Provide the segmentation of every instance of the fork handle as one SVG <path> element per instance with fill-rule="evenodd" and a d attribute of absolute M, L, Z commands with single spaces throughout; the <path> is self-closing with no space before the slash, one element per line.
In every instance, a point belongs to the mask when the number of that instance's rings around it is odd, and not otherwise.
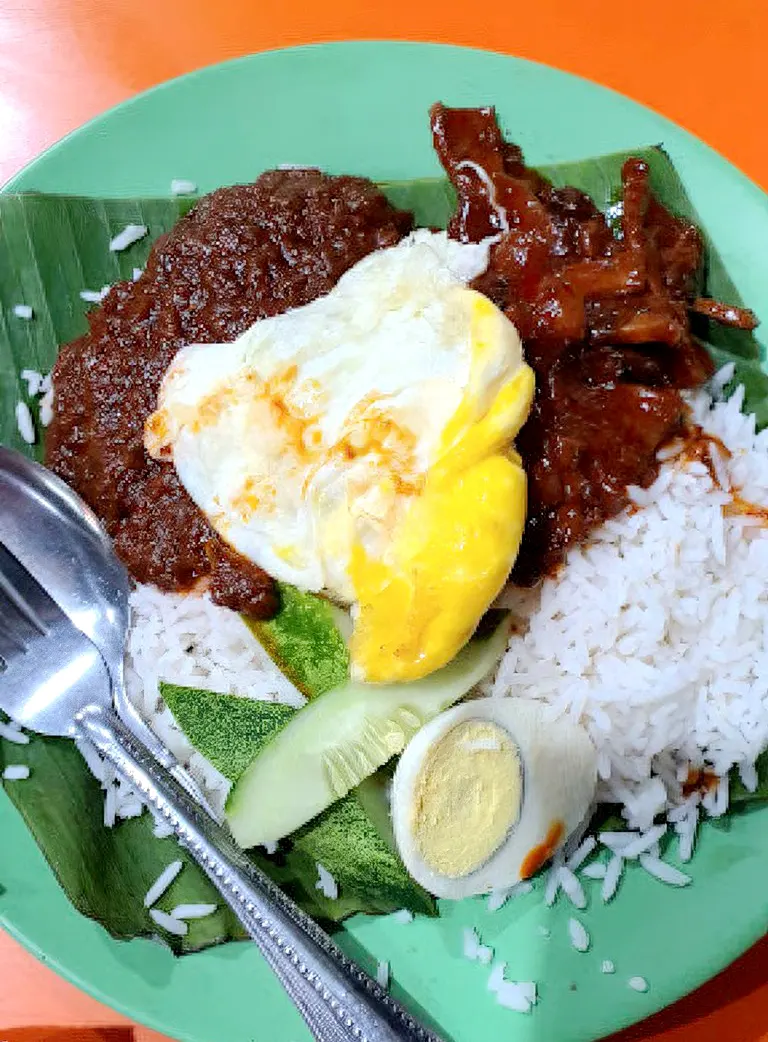
<path fill-rule="evenodd" d="M 438 1036 L 421 1025 L 339 949 L 332 939 L 243 854 L 226 831 L 195 805 L 180 785 L 111 710 L 101 706 L 88 706 L 78 713 L 74 722 L 80 736 L 89 740 L 142 797 L 149 807 L 172 828 L 179 842 L 199 864 L 256 944 L 305 1020 L 317 1042 L 442 1042 Z"/>

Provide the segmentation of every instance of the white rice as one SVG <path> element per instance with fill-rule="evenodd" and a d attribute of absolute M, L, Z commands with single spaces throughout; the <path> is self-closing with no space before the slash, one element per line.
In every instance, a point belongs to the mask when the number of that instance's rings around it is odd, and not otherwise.
<path fill-rule="evenodd" d="M 521 896 L 532 891 L 533 885 L 528 880 L 523 880 L 511 887 L 507 888 L 501 888 L 493 890 L 488 897 L 487 904 L 487 911 L 494 912 L 500 909 L 508 900 Z"/>
<path fill-rule="evenodd" d="M 390 978 L 390 969 L 388 961 L 379 961 L 377 965 L 376 978 L 377 983 L 382 989 L 387 990 L 389 986 Z"/>
<path fill-rule="evenodd" d="M 476 958 L 478 949 L 480 945 L 480 941 L 477 932 L 474 928 L 465 928 L 463 931 L 463 956 L 473 962 Z"/>
<path fill-rule="evenodd" d="M 594 880 L 601 880 L 605 878 L 606 872 L 606 865 L 601 862 L 595 862 L 584 867 L 581 874 L 585 877 Z"/>
<path fill-rule="evenodd" d="M 558 881 L 564 893 L 575 907 L 581 910 L 587 907 L 587 903 L 586 896 L 580 882 L 574 873 L 565 865 L 558 868 Z"/>
<path fill-rule="evenodd" d="M 18 401 L 15 411 L 17 427 L 20 435 L 24 442 L 31 445 L 35 443 L 36 439 L 36 434 L 32 417 L 29 407 L 24 401 Z"/>
<path fill-rule="evenodd" d="M 111 239 L 109 245 L 110 252 L 121 252 L 142 239 L 148 234 L 148 228 L 144 225 L 132 224 L 128 224 L 125 228 Z"/>
<path fill-rule="evenodd" d="M 506 963 L 497 963 L 493 968 L 489 976 L 487 986 L 488 990 L 496 996 L 497 1003 L 506 1008 L 517 1012 L 528 1013 L 537 1001 L 537 987 L 535 982 L 529 981 L 518 982 L 505 980 Z"/>
<path fill-rule="evenodd" d="M 126 654 L 126 691 L 142 716 L 147 719 L 174 755 L 186 764 L 214 807 L 221 811 L 231 784 L 189 744 L 160 697 L 159 684 L 163 681 L 261 700 L 282 702 L 298 707 L 304 703 L 303 697 L 278 669 L 237 614 L 213 604 L 207 597 L 164 594 L 150 586 L 137 586 L 131 594 L 131 623 Z"/>
<path fill-rule="evenodd" d="M 132 281 L 136 282 L 140 279 L 144 272 L 144 269 L 140 267 L 134 267 L 132 270 Z"/>
<path fill-rule="evenodd" d="M 84 302 L 97 304 L 102 302 L 106 297 L 111 289 L 111 285 L 106 285 L 97 291 L 86 289 L 80 291 L 79 296 Z"/>
<path fill-rule="evenodd" d="M 28 369 L 23 369 L 20 373 L 20 377 L 27 385 L 27 393 L 30 398 L 36 397 L 40 392 L 43 379 L 43 375 L 39 371 Z"/>
<path fill-rule="evenodd" d="M 318 879 L 314 887 L 320 891 L 327 899 L 334 900 L 338 898 L 339 891 L 337 882 L 332 875 L 323 865 L 318 862 L 316 866 L 318 873 Z"/>
<path fill-rule="evenodd" d="M 0 738 L 4 739 L 16 745 L 25 745 L 29 744 L 29 736 L 22 732 L 19 727 L 15 722 L 11 721 L 7 723 L 0 721 Z"/>
<path fill-rule="evenodd" d="M 407 924 L 412 923 L 414 919 L 413 913 L 407 909 L 401 909 L 391 914 L 392 918 L 397 922 L 404 925 Z"/>
<path fill-rule="evenodd" d="M 494 953 L 492 948 L 482 944 L 477 932 L 474 928 L 465 928 L 463 931 L 463 953 L 464 957 L 471 961 L 477 961 L 487 966 L 492 961 Z"/>
<path fill-rule="evenodd" d="M 685 797 L 675 768 L 706 765 L 724 781 L 701 802 L 709 815 L 721 815 L 727 807 L 727 773 L 734 765 L 744 765 L 747 772 L 768 740 L 768 529 L 753 517 L 723 513 L 737 492 L 746 502 L 768 507 L 768 432 L 755 433 L 754 418 L 740 413 L 744 393 L 739 390 L 726 402 L 715 402 L 703 391 L 689 397 L 693 421 L 724 444 L 732 454 L 715 461 L 726 487 L 717 489 L 705 465 L 677 457 L 666 460 L 653 487 L 632 492 L 637 507 L 602 525 L 587 545 L 572 550 L 559 574 L 533 592 L 510 591 L 505 598 L 520 622 L 489 691 L 493 694 L 541 700 L 553 719 L 565 713 L 580 718 L 599 750 L 599 799 L 620 804 L 629 826 L 642 833 L 650 829 L 655 818 L 679 805 Z M 728 373 L 720 374 L 717 388 L 727 383 Z"/>
<path fill-rule="evenodd" d="M 174 918 L 180 920 L 198 919 L 207 917 L 213 914 L 217 908 L 216 904 L 194 903 L 177 905 L 170 914 Z"/>
<path fill-rule="evenodd" d="M 190 180 L 176 178 L 171 180 L 170 187 L 171 194 L 175 196 L 193 194 L 197 191 L 197 187 L 196 183 Z"/>
<path fill-rule="evenodd" d="M 647 992 L 649 988 L 647 980 L 641 976 L 633 976 L 627 981 L 630 988 L 638 992 Z"/>
<path fill-rule="evenodd" d="M 40 403 L 39 413 L 40 421 L 43 427 L 49 426 L 53 418 L 53 407 L 54 393 L 53 388 L 49 388 L 44 393 Z"/>
<path fill-rule="evenodd" d="M 34 314 L 33 309 L 31 306 L 23 304 L 18 304 L 13 306 L 13 312 L 14 316 L 20 319 L 28 321 L 32 319 Z"/>
<path fill-rule="evenodd" d="M 153 829 L 153 835 L 159 839 L 164 839 L 174 835 L 174 830 L 172 826 L 166 822 L 156 820 Z"/>
<path fill-rule="evenodd" d="M 615 966 L 612 960 L 603 960 L 601 964 L 601 972 L 605 974 L 611 974 L 615 973 Z"/>
<path fill-rule="evenodd" d="M 562 851 L 558 851 L 555 855 L 548 873 L 545 888 L 544 899 L 546 906 L 552 906 L 555 901 L 561 885 L 559 871 L 563 864 L 563 858 Z"/>
<path fill-rule="evenodd" d="M 575 873 L 583 864 L 594 850 L 597 844 L 596 837 L 590 836 L 583 840 L 572 854 L 567 858 L 566 867 L 570 872 Z"/>
<path fill-rule="evenodd" d="M 645 833 L 620 848 L 621 856 L 625 859 L 636 859 L 651 849 L 657 841 L 665 835 L 667 829 L 667 825 L 660 825 L 652 828 Z"/>
<path fill-rule="evenodd" d="M 149 889 L 144 898 L 144 906 L 148 908 L 155 904 L 159 899 L 167 890 L 182 870 L 183 864 L 181 860 L 175 860 L 165 868 L 155 882 Z"/>
<path fill-rule="evenodd" d="M 670 885 L 680 887 L 688 885 L 691 881 L 691 877 L 660 859 L 649 854 L 641 854 L 639 860 L 641 865 L 648 873 L 661 881 Z"/>
<path fill-rule="evenodd" d="M 185 936 L 189 928 L 187 923 L 177 919 L 157 908 L 152 908 L 148 911 L 150 916 L 156 924 L 169 933 L 179 936 Z"/>
<path fill-rule="evenodd" d="M 7 765 L 3 771 L 3 780 L 24 780 L 28 778 L 30 774 L 30 768 L 26 765 Z"/>
<path fill-rule="evenodd" d="M 571 943 L 574 948 L 580 952 L 585 952 L 589 949 L 590 943 L 590 937 L 588 932 L 584 925 L 577 919 L 571 917 L 568 921 L 568 930 Z"/>
<path fill-rule="evenodd" d="M 614 897 L 616 892 L 623 872 L 624 862 L 623 858 L 617 854 L 612 857 L 606 868 L 601 891 L 601 899 L 607 903 Z"/>

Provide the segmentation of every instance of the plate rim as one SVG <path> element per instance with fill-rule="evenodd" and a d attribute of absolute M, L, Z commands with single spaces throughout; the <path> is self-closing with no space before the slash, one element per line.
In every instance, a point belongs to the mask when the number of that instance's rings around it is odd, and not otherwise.
<path fill-rule="evenodd" d="M 327 51 L 337 48 L 394 46 L 415 51 L 426 49 L 469 53 L 479 56 L 490 55 L 566 77 L 613 96 L 621 102 L 644 110 L 679 137 L 680 135 L 708 153 L 709 161 L 717 164 L 728 178 L 737 179 L 752 198 L 752 202 L 768 213 L 768 196 L 750 177 L 699 137 L 649 106 L 645 105 L 610 87 L 548 64 L 492 49 L 422 41 L 366 38 L 317 42 L 268 49 L 205 65 L 152 86 L 97 114 L 52 143 L 8 179 L 0 190 L 4 193 L 21 190 L 17 184 L 32 176 L 40 163 L 55 157 L 59 151 L 108 122 L 115 114 L 142 104 L 150 97 L 171 91 L 181 83 L 204 77 L 222 68 L 247 65 L 270 56 L 309 51 Z M 0 907 L 0 921 L 5 929 L 34 955 L 76 986 L 109 1006 L 162 1032 L 168 1032 L 168 1024 L 155 1014 L 143 1012 L 137 1019 L 135 1007 L 105 992 L 100 986 L 82 978 L 77 971 L 68 969 L 59 958 L 47 955 L 36 941 L 26 935 L 7 915 L 5 907 Z M 756 921 L 751 941 L 745 948 L 740 940 L 729 946 L 725 943 L 720 950 L 728 948 L 728 954 L 714 961 L 720 966 L 707 980 L 713 977 L 767 933 Z M 670 1004 L 666 999 L 656 1004 L 652 1002 L 642 1013 L 641 1020 Z M 639 1022 L 637 1018 L 630 1013 L 614 1030 Z M 687 982 L 680 998 L 705 982 Z M 177 1037 L 193 1039 L 194 1035 L 183 1033 Z"/>

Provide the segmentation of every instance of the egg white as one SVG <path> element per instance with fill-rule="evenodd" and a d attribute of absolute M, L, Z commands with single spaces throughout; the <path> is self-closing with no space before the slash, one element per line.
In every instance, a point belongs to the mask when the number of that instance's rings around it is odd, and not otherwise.
<path fill-rule="evenodd" d="M 460 243 L 421 229 L 397 246 L 371 254 L 349 271 L 330 294 L 306 306 L 257 323 L 233 343 L 189 346 L 179 352 L 163 380 L 157 410 L 147 427 L 146 446 L 152 455 L 172 459 L 183 485 L 225 540 L 272 575 L 309 591 L 327 591 L 348 604 L 354 597 L 347 570 L 351 543 L 357 537 L 371 550 L 383 552 L 401 505 L 391 483 L 393 461 L 371 452 L 348 460 L 333 452 L 362 415 L 390 419 L 393 428 L 412 435 L 412 456 L 400 462 L 398 478 L 415 481 L 427 471 L 439 447 L 441 433 L 468 388 L 472 364 L 467 300 L 457 291 L 487 266 L 487 245 Z M 318 439 L 302 459 L 276 421 L 270 404 L 253 395 L 249 374 L 267 382 L 295 369 L 284 402 Z M 489 397 L 505 371 L 504 361 L 482 374 L 486 385 L 479 393 Z M 210 423 L 200 422 L 201 405 L 232 391 Z M 252 508 L 243 493 L 249 479 L 256 478 Z"/>
<path fill-rule="evenodd" d="M 348 271 L 327 296 L 276 317 L 257 322 L 233 343 L 189 346 L 178 353 L 162 382 L 157 409 L 145 426 L 145 444 L 151 455 L 172 461 L 186 490 L 227 543 L 276 578 L 352 606 L 423 584 L 433 597 L 425 612 L 452 611 L 437 587 L 443 570 L 434 548 L 444 539 L 460 546 L 474 539 L 472 566 L 486 585 L 477 585 L 472 615 L 428 638 L 429 618 L 399 619 L 403 629 L 429 645 L 427 651 L 401 646 L 396 631 L 400 607 L 365 613 L 353 658 L 365 657 L 377 679 L 408 678 L 441 666 L 457 652 L 505 578 L 515 554 L 525 510 L 525 479 L 511 443 L 530 406 L 533 384 L 514 325 L 487 300 L 466 285 L 487 267 L 488 244 L 462 244 L 422 229 L 392 248 L 374 252 Z M 473 494 L 487 505 L 477 524 L 470 520 Z M 431 561 L 418 543 L 428 525 Z M 378 632 L 388 631 L 395 645 L 379 644 Z M 409 531 L 403 520 L 409 516 L 420 520 Z M 450 597 L 463 599 L 455 583 Z"/>

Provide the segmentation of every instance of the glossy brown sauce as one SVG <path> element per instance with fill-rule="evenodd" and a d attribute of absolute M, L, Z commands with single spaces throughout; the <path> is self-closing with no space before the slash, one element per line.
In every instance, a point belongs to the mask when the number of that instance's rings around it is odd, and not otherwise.
<path fill-rule="evenodd" d="M 132 577 L 170 591 L 183 591 L 204 583 L 218 603 L 265 618 L 278 607 L 274 583 L 267 574 L 234 553 L 219 539 L 180 484 L 172 465 L 151 459 L 144 450 L 144 422 L 155 408 L 159 382 L 177 351 L 185 344 L 232 341 L 255 321 L 307 303 L 328 292 L 346 270 L 375 249 L 395 244 L 412 228 L 411 215 L 394 209 L 375 185 L 361 178 L 327 176 L 313 170 L 269 171 L 252 184 L 221 189 L 202 199 L 153 249 L 140 281 L 115 285 L 101 306 L 88 313 L 90 332 L 62 349 L 53 372 L 55 395 L 54 417 L 46 439 L 46 463 L 86 499 L 103 521 Z"/>
<path fill-rule="evenodd" d="M 448 231 L 463 242 L 496 235 L 488 270 L 475 282 L 514 322 L 522 338 L 527 361 L 535 370 L 538 385 L 531 415 L 516 441 L 528 475 L 528 518 L 512 581 L 526 586 L 557 570 L 569 546 L 585 541 L 594 528 L 627 506 L 627 485 L 649 486 L 658 475 L 657 449 L 683 431 L 687 411 L 680 390 L 699 386 L 712 373 L 712 361 L 691 330 L 689 311 L 744 329 L 755 327 L 752 313 L 700 298 L 702 242 L 697 228 L 666 210 L 651 193 L 647 163 L 630 158 L 622 167 L 622 196 L 615 208 L 618 226 L 614 229 L 588 196 L 573 187 L 556 188 L 525 164 L 520 149 L 504 140 L 493 109 L 451 109 L 436 104 L 431 112 L 434 144 L 459 200 Z"/>

